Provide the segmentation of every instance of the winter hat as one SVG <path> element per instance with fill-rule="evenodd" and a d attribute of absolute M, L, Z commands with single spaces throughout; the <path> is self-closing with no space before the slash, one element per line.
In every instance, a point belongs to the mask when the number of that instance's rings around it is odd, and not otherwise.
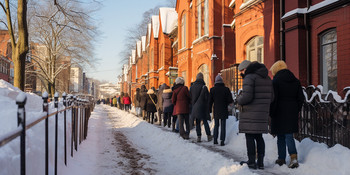
<path fill-rule="evenodd" d="M 218 74 L 215 79 L 215 84 L 219 83 L 223 83 L 223 80 L 220 74 Z"/>
<path fill-rule="evenodd" d="M 154 90 L 152 88 L 148 90 L 147 94 L 154 94 Z"/>
<path fill-rule="evenodd" d="M 199 72 L 196 77 L 196 80 L 201 79 L 203 79 L 204 75 L 203 77 L 203 73 Z"/>
<path fill-rule="evenodd" d="M 287 69 L 287 65 L 286 64 L 283 60 L 280 60 L 276 62 L 271 66 L 270 70 L 273 76 L 275 76 L 278 71 L 285 69 Z"/>
<path fill-rule="evenodd" d="M 175 81 L 176 84 L 184 84 L 184 80 L 183 77 L 177 77 Z"/>
<path fill-rule="evenodd" d="M 239 64 L 238 69 L 239 71 L 243 71 L 242 70 L 247 68 L 251 62 L 249 60 L 245 60 L 243 61 Z"/>

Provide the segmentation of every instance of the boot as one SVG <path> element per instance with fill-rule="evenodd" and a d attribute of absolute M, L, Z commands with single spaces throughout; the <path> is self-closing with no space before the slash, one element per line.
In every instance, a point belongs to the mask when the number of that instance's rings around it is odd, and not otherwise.
<path fill-rule="evenodd" d="M 258 169 L 264 169 L 264 162 L 263 164 L 264 160 L 264 154 L 258 154 L 258 158 L 257 163 Z"/>
<path fill-rule="evenodd" d="M 218 144 L 218 142 L 215 138 L 214 140 L 214 144 Z"/>
<path fill-rule="evenodd" d="M 284 159 L 277 159 L 275 162 L 275 164 L 279 164 L 277 165 L 282 166 L 282 165 L 287 163 L 286 162 Z"/>
<path fill-rule="evenodd" d="M 201 142 L 201 136 L 198 136 L 197 138 L 197 142 Z"/>
<path fill-rule="evenodd" d="M 222 139 L 220 146 L 224 146 L 225 144 L 223 140 Z"/>
<path fill-rule="evenodd" d="M 288 166 L 290 168 L 297 168 L 299 166 L 297 158 L 297 154 L 291 154 L 290 156 L 291 160 Z"/>
<path fill-rule="evenodd" d="M 257 164 L 256 166 L 255 160 L 254 162 L 252 161 L 247 160 L 249 161 L 242 161 L 241 160 L 240 165 L 247 164 L 250 169 L 257 169 Z"/>
<path fill-rule="evenodd" d="M 207 138 L 208 138 L 208 142 L 212 141 L 213 137 L 212 135 L 208 135 Z"/>

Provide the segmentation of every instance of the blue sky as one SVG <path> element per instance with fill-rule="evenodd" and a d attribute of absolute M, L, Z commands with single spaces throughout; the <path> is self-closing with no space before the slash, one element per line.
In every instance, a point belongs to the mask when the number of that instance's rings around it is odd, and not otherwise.
<path fill-rule="evenodd" d="M 142 19 L 142 14 L 146 11 L 158 5 L 162 5 L 168 2 L 165 0 L 102 0 L 103 6 L 96 14 L 95 19 L 98 19 L 98 25 L 99 29 L 102 33 L 101 38 L 98 39 L 98 43 L 95 47 L 96 58 L 99 59 L 95 69 L 86 69 L 87 76 L 100 80 L 106 80 L 113 83 L 116 83 L 117 77 L 121 72 L 120 55 L 119 54 L 123 48 L 123 42 L 127 32 L 127 28 L 138 25 Z"/>

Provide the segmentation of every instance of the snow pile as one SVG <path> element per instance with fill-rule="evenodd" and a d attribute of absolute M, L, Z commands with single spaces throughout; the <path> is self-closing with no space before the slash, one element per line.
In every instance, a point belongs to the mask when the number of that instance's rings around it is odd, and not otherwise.
<path fill-rule="evenodd" d="M 162 32 L 166 34 L 170 34 L 172 30 L 176 27 L 178 16 L 177 11 L 176 13 L 175 8 L 171 8 L 161 7 L 163 8 L 159 8 L 159 12 L 162 28 Z"/>
<path fill-rule="evenodd" d="M 184 140 L 180 138 L 178 133 L 170 132 L 170 128 L 152 125 L 133 115 L 105 105 L 98 105 L 95 111 L 99 111 L 92 115 L 95 121 L 90 121 L 90 125 L 94 126 L 94 129 L 90 128 L 89 133 L 89 138 L 106 137 L 99 140 L 108 140 L 114 136 L 108 137 L 106 133 L 110 133 L 105 131 L 99 136 L 94 136 L 99 133 L 94 131 L 104 128 L 112 128 L 125 134 L 134 147 L 142 152 L 151 156 L 150 163 L 152 167 L 157 169 L 157 174 L 218 174 L 222 175 L 231 174 L 293 174 L 299 175 L 310 174 L 326 175 L 333 174 L 350 174 L 348 157 L 350 156 L 350 150 L 340 145 L 329 148 L 324 144 L 314 142 L 309 139 L 305 139 L 300 142 L 296 141 L 300 166 L 298 169 L 289 169 L 286 165 L 282 166 L 275 165 L 274 162 L 277 158 L 277 139 L 269 134 L 263 134 L 266 146 L 265 153 L 265 170 L 255 170 L 251 171 L 246 165 L 240 167 L 239 162 L 247 159 L 245 138 L 244 134 L 238 134 L 238 127 L 239 123 L 234 116 L 230 116 L 226 124 L 227 129 L 225 146 L 213 146 L 213 142 L 206 142 L 206 135 L 203 127 L 202 130 L 202 138 L 203 142 L 198 144 L 191 142 L 197 138 L 195 130 L 191 130 L 190 136 L 190 140 Z M 116 155 L 101 160 L 101 156 L 95 159 L 96 163 L 87 161 L 85 157 L 92 157 L 93 154 L 101 155 L 103 151 L 99 148 L 102 146 L 92 142 L 88 139 L 83 145 L 79 153 L 82 157 L 77 158 L 73 166 L 69 166 L 62 171 L 66 174 L 77 172 L 79 167 L 81 174 L 94 174 L 91 172 L 100 172 L 104 170 L 107 165 L 113 164 Z M 111 167 L 115 173 L 123 170 L 118 170 L 118 166 Z M 95 122 L 101 122 L 101 120 L 105 123 L 97 128 Z M 213 147 L 219 151 L 211 151 L 205 147 Z M 213 128 L 213 122 L 210 122 L 211 132 Z M 111 116 L 108 118 L 106 114 L 108 110 Z M 102 167 L 90 166 L 96 164 Z M 289 163 L 289 157 L 285 160 Z M 220 153 L 222 150 L 225 154 Z M 114 120 L 117 122 L 110 122 Z"/>
<path fill-rule="evenodd" d="M 44 174 L 45 170 L 45 132 L 44 121 L 43 121 L 26 131 L 26 174 Z M 17 129 L 17 111 L 16 98 L 18 94 L 23 92 L 4 81 L 0 80 L 0 135 L 1 137 L 16 129 Z M 0 173 L 5 175 L 20 174 L 20 140 L 19 137 L 0 148 Z M 42 110 L 42 106 L 43 102 L 42 98 L 34 94 L 26 93 L 27 101 L 25 106 L 26 112 L 26 122 L 28 124 L 45 115 Z M 49 171 L 53 173 L 54 163 L 54 158 L 55 118 L 50 116 L 49 121 Z M 58 142 L 58 153 L 59 155 L 58 159 L 59 165 L 63 165 L 63 150 L 64 146 L 63 137 L 63 113 L 59 115 L 58 134 L 59 141 Z M 71 131 L 70 123 L 71 119 L 68 111 L 67 120 L 67 138 L 70 138 L 70 129 Z M 49 112 L 55 110 L 53 102 L 49 106 Z M 59 105 L 59 109 L 63 109 L 62 101 Z M 67 140 L 67 145 L 70 145 L 70 139 Z"/>

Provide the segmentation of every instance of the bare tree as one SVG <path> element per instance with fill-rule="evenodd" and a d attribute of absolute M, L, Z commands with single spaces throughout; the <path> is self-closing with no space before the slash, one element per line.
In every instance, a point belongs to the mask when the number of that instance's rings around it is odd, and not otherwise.
<path fill-rule="evenodd" d="M 1 20 L 0 22 L 3 23 L 8 30 L 9 35 L 11 39 L 12 55 L 12 59 L 14 63 L 14 86 L 24 90 L 25 84 L 25 63 L 26 55 L 28 51 L 28 30 L 26 18 L 27 18 L 27 0 L 17 0 L 17 6 L 10 4 L 9 0 L 5 0 L 0 2 L 0 6 L 1 6 L 6 16 L 6 20 Z M 17 25 L 13 24 L 12 10 L 17 10 Z M 15 26 L 19 27 L 15 30 Z"/>
<path fill-rule="evenodd" d="M 58 75 L 72 65 L 70 64 L 77 64 L 82 65 L 91 63 L 93 56 L 92 47 L 97 30 L 92 19 L 88 14 L 94 12 L 85 10 L 94 8 L 87 8 L 81 3 L 75 0 L 61 0 L 59 8 L 49 0 L 47 1 L 36 2 L 32 4 L 33 9 L 31 9 L 30 28 L 31 39 L 35 44 L 30 47 L 33 49 L 30 53 L 34 66 L 39 68 L 28 72 L 31 73 L 35 73 L 46 83 L 49 94 L 53 94 L 55 91 L 55 87 Z M 69 9 L 69 11 L 64 11 L 65 9 Z"/>

